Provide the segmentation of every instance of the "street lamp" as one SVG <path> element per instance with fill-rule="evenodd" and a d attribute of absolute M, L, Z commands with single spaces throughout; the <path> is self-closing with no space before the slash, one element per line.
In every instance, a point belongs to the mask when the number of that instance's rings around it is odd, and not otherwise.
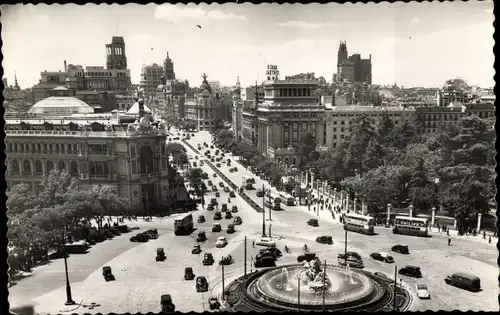
<path fill-rule="evenodd" d="M 71 288 L 69 280 L 68 270 L 67 263 L 67 251 L 65 245 L 66 241 L 65 240 L 65 235 L 63 230 L 62 234 L 63 248 L 64 252 L 63 253 L 65 269 L 66 285 L 66 300 L 65 305 L 73 305 L 77 304 L 73 301 L 72 296 Z"/>

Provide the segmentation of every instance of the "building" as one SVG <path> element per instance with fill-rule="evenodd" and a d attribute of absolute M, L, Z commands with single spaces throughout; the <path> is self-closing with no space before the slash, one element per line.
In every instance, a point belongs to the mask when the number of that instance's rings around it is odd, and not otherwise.
<path fill-rule="evenodd" d="M 465 90 L 458 87 L 452 84 L 445 84 L 442 89 L 436 91 L 437 105 L 445 107 L 452 103 L 457 103 L 455 102 L 464 103 L 468 103 L 469 99 L 468 94 Z"/>
<path fill-rule="evenodd" d="M 277 80 L 264 82 L 265 95 L 262 103 L 258 105 L 256 113 L 257 117 L 257 149 L 265 155 L 290 165 L 295 165 L 299 162 L 297 153 L 291 149 L 292 145 L 298 144 L 302 136 L 307 132 L 311 133 L 319 145 L 325 144 L 325 134 L 326 124 L 323 119 L 325 108 L 320 102 L 317 94 L 318 80 L 290 79 L 292 80 Z"/>
<path fill-rule="evenodd" d="M 164 75 L 164 71 L 163 67 L 155 63 L 149 65 L 143 65 L 141 71 L 141 77 L 139 86 L 139 90 L 140 94 L 139 96 L 145 99 L 151 99 L 156 96 L 157 89 L 160 84 L 162 84 L 162 78 Z"/>
<path fill-rule="evenodd" d="M 211 87 L 211 90 L 215 93 L 221 93 L 222 88 L 220 82 L 221 81 L 215 80 L 213 81 L 207 81 L 209 86 Z"/>
<path fill-rule="evenodd" d="M 30 110 L 30 115 L 22 119 L 6 119 L 5 129 L 6 137 L 5 142 L 7 158 L 7 183 L 9 187 L 22 183 L 27 184 L 31 192 L 38 194 L 43 176 L 53 169 L 60 170 L 64 169 L 79 180 L 83 188 L 89 188 L 95 184 L 110 185 L 119 195 L 129 199 L 129 205 L 132 210 L 148 213 L 162 207 L 171 208 L 175 200 L 188 200 L 189 196 L 183 185 L 179 186 L 182 180 L 169 165 L 166 149 L 167 133 L 163 124 L 151 123 L 149 116 L 129 116 L 130 123 L 124 122 L 119 115 L 109 113 L 95 114 L 91 106 L 70 95 L 68 90 L 60 89 L 53 91 L 54 95 L 35 104 Z M 144 106 L 139 102 L 138 107 Z"/>
<path fill-rule="evenodd" d="M 343 42 L 341 41 L 339 46 L 337 64 L 337 74 L 336 79 L 340 81 L 355 82 L 361 82 L 366 83 L 372 85 L 372 76 L 371 53 L 368 59 L 361 59 L 360 54 L 354 54 L 348 57 L 347 45 L 345 41 Z"/>
<path fill-rule="evenodd" d="M 109 70 L 113 69 L 126 70 L 127 68 L 127 59 L 126 55 L 125 42 L 123 37 L 112 37 L 112 41 L 110 44 L 106 44 L 106 55 L 107 57 L 106 62 L 106 66 Z"/>
<path fill-rule="evenodd" d="M 206 79 L 207 77 L 204 73 L 202 83 L 198 91 L 194 93 L 186 95 L 184 106 L 185 114 L 185 119 L 195 121 L 197 125 L 197 130 L 213 130 L 219 127 L 222 122 L 222 116 L 223 114 L 222 101 L 218 92 L 214 92 Z"/>
<path fill-rule="evenodd" d="M 170 59 L 169 54 L 167 51 L 167 56 L 163 63 L 164 75 L 165 80 L 169 81 L 170 80 L 175 80 L 176 76 L 175 78 L 174 66 L 173 61 Z"/>
<path fill-rule="evenodd" d="M 385 113 L 396 125 L 401 125 L 413 118 L 415 110 L 413 108 L 395 107 L 385 107 L 354 105 L 347 105 L 345 106 L 328 106 L 325 112 L 326 129 L 324 145 L 330 148 L 335 148 L 340 147 L 340 144 L 350 137 L 349 126 L 351 121 L 363 115 L 366 115 L 374 120 L 375 125 L 380 121 Z"/>

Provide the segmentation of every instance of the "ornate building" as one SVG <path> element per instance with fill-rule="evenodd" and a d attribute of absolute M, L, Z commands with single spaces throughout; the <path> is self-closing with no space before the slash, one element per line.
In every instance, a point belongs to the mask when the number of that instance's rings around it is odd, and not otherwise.
<path fill-rule="evenodd" d="M 185 115 L 185 119 L 195 121 L 197 125 L 197 130 L 214 130 L 221 124 L 222 120 L 221 118 L 223 114 L 222 101 L 220 96 L 218 93 L 214 92 L 206 79 L 207 75 L 204 74 L 202 83 L 197 93 L 187 96 L 184 105 Z"/>
<path fill-rule="evenodd" d="M 372 85 L 372 76 L 371 53 L 369 59 L 361 59 L 360 54 L 355 54 L 348 56 L 347 46 L 345 41 L 343 42 L 341 41 L 339 46 L 337 64 L 337 74 L 336 79 L 339 81 L 357 82 L 361 82 L 366 83 Z"/>
<path fill-rule="evenodd" d="M 6 178 L 9 187 L 22 182 L 27 184 L 33 193 L 38 193 L 40 181 L 52 169 L 60 170 L 64 169 L 79 180 L 84 188 L 98 184 L 112 186 L 119 196 L 128 197 L 130 209 L 147 213 L 171 207 L 176 202 L 190 199 L 179 175 L 169 166 L 166 148 L 167 133 L 164 125 L 154 122 L 146 113 L 142 99 L 131 108 L 138 108 L 136 115 L 95 114 L 92 107 L 78 99 L 70 96 L 68 91 L 58 90 L 58 94 L 35 104 L 26 118 L 20 119 L 6 119 L 5 130 L 6 134 L 7 174 Z"/>

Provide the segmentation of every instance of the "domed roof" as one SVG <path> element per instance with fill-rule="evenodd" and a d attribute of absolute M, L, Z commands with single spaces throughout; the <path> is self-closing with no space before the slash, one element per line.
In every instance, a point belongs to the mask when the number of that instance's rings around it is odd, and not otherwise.
<path fill-rule="evenodd" d="M 139 114 L 139 102 L 135 102 L 130 108 L 127 112 L 127 114 L 132 114 L 136 115 Z M 144 105 L 143 104 L 145 113 L 151 114 L 152 112 L 150 108 L 148 106 Z M 143 101 L 142 98 L 140 101 L 144 102 Z"/>
<path fill-rule="evenodd" d="M 163 91 L 165 89 L 165 85 L 161 84 L 159 86 L 158 84 L 157 91 Z"/>
<path fill-rule="evenodd" d="M 94 108 L 77 98 L 73 97 L 65 97 L 52 96 L 54 97 L 49 97 L 42 100 L 33 105 L 29 110 L 28 113 L 35 114 L 77 114 L 94 113 Z M 60 87 L 55 89 L 61 90 Z"/>

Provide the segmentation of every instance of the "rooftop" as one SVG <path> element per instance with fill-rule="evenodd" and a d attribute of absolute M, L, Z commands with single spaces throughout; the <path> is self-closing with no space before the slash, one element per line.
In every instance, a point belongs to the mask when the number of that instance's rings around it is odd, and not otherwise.
<path fill-rule="evenodd" d="M 58 97 L 53 96 L 53 97 L 46 98 L 38 102 L 32 106 L 28 113 L 33 114 L 56 114 L 89 113 L 94 113 L 94 109 L 89 105 L 77 98 L 64 96 Z"/>

